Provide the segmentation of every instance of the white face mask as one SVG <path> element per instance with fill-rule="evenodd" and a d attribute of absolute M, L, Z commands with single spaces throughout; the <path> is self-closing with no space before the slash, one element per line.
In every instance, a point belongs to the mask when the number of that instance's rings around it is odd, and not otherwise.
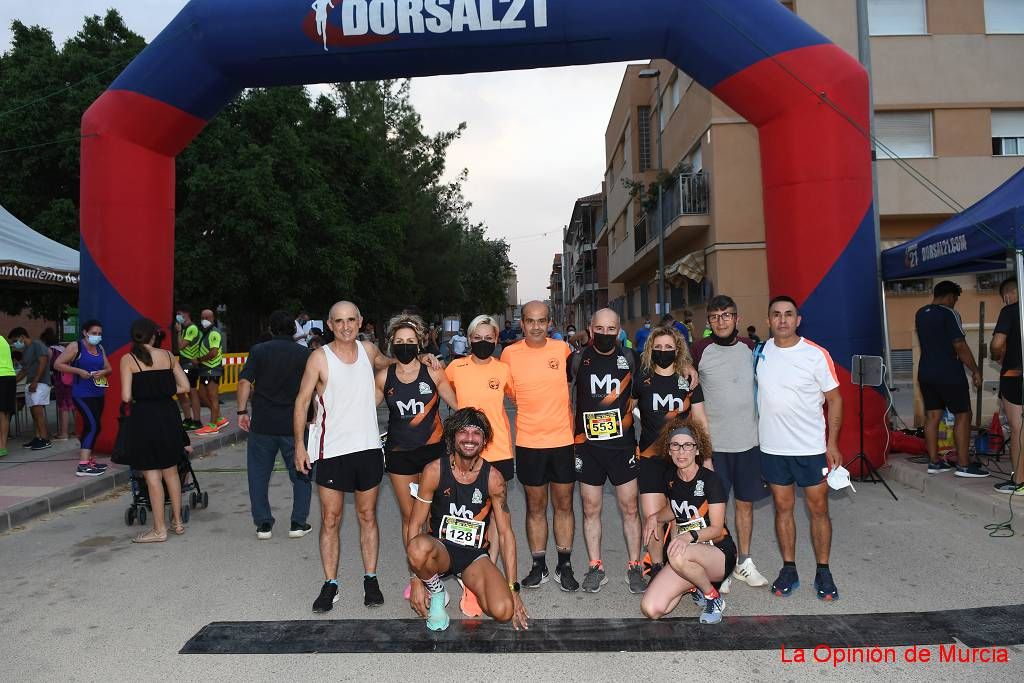
<path fill-rule="evenodd" d="M 849 471 L 841 465 L 827 473 L 827 481 L 830 488 L 837 491 L 849 486 L 853 492 L 856 492 L 852 484 Z"/>
<path fill-rule="evenodd" d="M 201 322 L 202 328 L 206 329 L 210 328 L 213 324 L 210 320 L 203 319 Z"/>

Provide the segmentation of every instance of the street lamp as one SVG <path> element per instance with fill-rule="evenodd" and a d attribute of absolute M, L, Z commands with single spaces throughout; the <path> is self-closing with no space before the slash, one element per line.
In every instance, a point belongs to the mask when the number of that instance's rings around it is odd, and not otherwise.
<path fill-rule="evenodd" d="M 639 71 L 639 77 L 645 79 L 654 78 L 656 82 L 657 112 L 657 166 L 658 174 L 656 179 L 658 191 L 657 211 L 658 247 L 658 307 L 662 316 L 668 313 L 665 297 L 665 281 L 663 203 L 663 189 L 660 176 L 664 172 L 663 163 L 662 128 L 662 96 L 660 84 L 660 69 L 648 69 Z"/>

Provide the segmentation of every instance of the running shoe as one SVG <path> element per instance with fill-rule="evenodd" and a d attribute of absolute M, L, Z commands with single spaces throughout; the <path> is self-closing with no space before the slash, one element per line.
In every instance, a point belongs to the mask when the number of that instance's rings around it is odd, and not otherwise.
<path fill-rule="evenodd" d="M 33 439 L 28 442 L 24 443 L 23 442 L 23 447 L 27 449 L 30 449 L 37 444 L 40 440 L 38 437 L 34 437 Z"/>
<path fill-rule="evenodd" d="M 42 439 L 37 439 L 35 445 L 30 446 L 30 450 L 36 451 L 51 448 L 53 444 L 51 441 Z"/>
<path fill-rule="evenodd" d="M 220 417 L 215 424 L 215 428 L 219 431 L 229 426 L 229 422 L 227 418 L 223 417 Z"/>
<path fill-rule="evenodd" d="M 652 582 L 657 575 L 664 567 L 664 563 L 652 563 L 649 570 L 647 574 L 648 586 Z"/>
<path fill-rule="evenodd" d="M 8 449 L 6 448 L 0 448 L 0 457 L 4 457 L 4 456 L 8 455 Z"/>
<path fill-rule="evenodd" d="M 376 607 L 384 604 L 384 597 L 380 589 L 376 576 L 364 576 L 364 606 L 369 607 Z"/>
<path fill-rule="evenodd" d="M 939 460 L 938 462 L 929 462 L 927 470 L 928 474 L 937 474 L 952 471 L 956 468 L 943 460 Z"/>
<path fill-rule="evenodd" d="M 219 429 L 212 423 L 195 430 L 195 434 L 198 436 L 209 436 L 218 433 Z"/>
<path fill-rule="evenodd" d="M 79 477 L 94 477 L 104 474 L 104 470 L 92 467 L 87 464 L 79 464 L 76 469 L 75 475 Z"/>
<path fill-rule="evenodd" d="M 1012 481 L 1006 481 L 995 485 L 994 489 L 999 492 L 1003 493 L 1020 495 L 1024 495 L 1024 484 L 1017 484 Z"/>
<path fill-rule="evenodd" d="M 706 602 L 706 599 L 701 591 L 693 587 L 690 591 L 691 598 L 693 602 L 699 609 L 704 610 Z"/>
<path fill-rule="evenodd" d="M 189 430 L 192 423 L 191 419 L 183 418 L 181 422 L 182 429 Z"/>
<path fill-rule="evenodd" d="M 974 462 L 965 467 L 957 467 L 956 469 L 955 476 L 969 478 L 980 478 L 987 477 L 991 474 L 978 463 Z"/>
<path fill-rule="evenodd" d="M 92 467 L 96 469 L 105 470 L 109 467 L 107 463 L 100 463 L 94 459 L 91 459 L 88 464 Z"/>
<path fill-rule="evenodd" d="M 197 420 L 189 420 L 189 425 L 185 428 L 189 431 L 194 431 L 202 428 L 205 425 L 201 421 Z"/>
<path fill-rule="evenodd" d="M 522 580 L 521 585 L 527 588 L 536 588 L 549 581 L 549 572 L 546 565 L 539 563 L 535 563 L 527 576 Z"/>
<path fill-rule="evenodd" d="M 829 569 L 819 569 L 816 573 L 814 583 L 818 599 L 821 600 L 831 602 L 839 599 L 838 591 Z"/>
<path fill-rule="evenodd" d="M 601 565 L 591 565 L 583 577 L 582 588 L 584 592 L 596 593 L 600 591 L 601 587 L 607 583 L 608 579 Z"/>
<path fill-rule="evenodd" d="M 574 575 L 571 565 L 567 563 L 556 567 L 555 574 L 555 579 L 562 591 L 569 592 L 574 592 L 580 589 L 580 585 Z"/>
<path fill-rule="evenodd" d="M 463 594 L 460 603 L 460 609 L 467 617 L 476 618 L 483 616 L 483 611 L 474 593 L 463 584 Z"/>
<path fill-rule="evenodd" d="M 699 618 L 699 622 L 703 624 L 716 624 L 721 622 L 723 613 L 725 606 L 724 599 L 719 595 L 713 598 L 709 598 L 705 597 L 705 602 L 702 613 Z"/>
<path fill-rule="evenodd" d="M 760 587 L 768 584 L 767 579 L 758 571 L 751 558 L 748 557 L 743 563 L 736 565 L 732 573 L 732 577 L 740 580 L 752 587 Z"/>
<path fill-rule="evenodd" d="M 637 594 L 641 594 L 646 590 L 647 584 L 644 580 L 642 566 L 638 563 L 628 566 L 625 579 L 630 593 Z"/>
<path fill-rule="evenodd" d="M 272 524 L 267 522 L 258 525 L 256 534 L 258 540 L 268 540 L 272 538 Z"/>
<path fill-rule="evenodd" d="M 795 590 L 799 587 L 798 573 L 795 567 L 783 566 L 777 578 L 770 588 L 774 595 L 782 597 L 788 597 Z"/>
<path fill-rule="evenodd" d="M 290 538 L 300 538 L 308 534 L 312 528 L 309 523 L 301 524 L 293 521 L 288 534 Z"/>
<path fill-rule="evenodd" d="M 447 591 L 443 590 L 437 593 L 432 593 L 430 596 L 428 616 L 426 622 L 427 628 L 432 631 L 442 631 L 448 628 L 450 620 L 445 608 L 448 600 Z"/>
<path fill-rule="evenodd" d="M 729 593 L 731 587 L 732 575 L 726 577 L 721 583 L 719 590 L 720 593 L 725 594 Z"/>
<path fill-rule="evenodd" d="M 334 604 L 339 600 L 338 589 L 338 585 L 329 581 L 325 581 L 318 597 L 313 604 L 312 611 L 315 613 L 325 613 L 331 611 Z"/>

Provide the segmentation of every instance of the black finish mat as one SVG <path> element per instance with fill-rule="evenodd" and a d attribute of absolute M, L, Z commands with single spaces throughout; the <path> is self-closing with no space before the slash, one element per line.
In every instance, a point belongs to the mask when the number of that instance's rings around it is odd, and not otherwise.
<path fill-rule="evenodd" d="M 651 621 L 644 619 L 535 619 L 526 632 L 488 620 L 453 620 L 447 632 L 429 633 L 422 619 L 321 620 L 214 622 L 203 628 L 182 647 L 180 654 L 409 653 L 514 653 L 654 651 L 759 650 L 811 648 L 823 643 L 833 648 L 852 647 L 931 645 L 959 641 L 970 647 L 1024 644 L 1024 604 L 946 611 L 831 615 L 727 616 L 720 625 L 700 625 L 695 617 Z"/>

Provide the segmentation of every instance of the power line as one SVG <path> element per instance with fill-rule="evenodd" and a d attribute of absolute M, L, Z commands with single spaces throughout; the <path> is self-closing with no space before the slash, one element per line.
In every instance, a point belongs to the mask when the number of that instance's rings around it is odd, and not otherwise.
<path fill-rule="evenodd" d="M 0 154 L 4 154 L 12 152 L 37 148 L 74 141 L 79 141 L 87 138 L 98 137 L 98 133 L 91 133 L 89 134 L 53 140 L 51 141 L 27 145 L 0 150 Z"/>

